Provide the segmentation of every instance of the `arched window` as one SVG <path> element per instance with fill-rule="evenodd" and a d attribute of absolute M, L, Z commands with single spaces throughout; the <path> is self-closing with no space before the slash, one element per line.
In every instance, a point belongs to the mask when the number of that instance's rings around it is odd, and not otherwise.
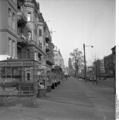
<path fill-rule="evenodd" d="M 12 28 L 15 30 L 16 25 L 16 21 L 15 14 L 14 12 L 12 15 Z"/>
<path fill-rule="evenodd" d="M 31 31 L 28 31 L 28 39 L 29 41 L 32 40 L 32 35 Z"/>

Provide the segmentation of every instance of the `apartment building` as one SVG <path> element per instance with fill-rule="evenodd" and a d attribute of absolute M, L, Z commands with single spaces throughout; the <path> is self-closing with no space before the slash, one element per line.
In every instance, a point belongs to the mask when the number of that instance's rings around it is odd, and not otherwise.
<path fill-rule="evenodd" d="M 44 33 L 45 31 L 45 51 L 47 55 L 46 60 L 46 65 L 50 67 L 51 68 L 54 64 L 54 54 L 53 50 L 54 48 L 54 44 L 52 42 L 52 38 L 48 27 L 45 21 Z"/>
<path fill-rule="evenodd" d="M 39 7 L 39 3 L 36 2 L 36 0 L 1 0 L 0 3 L 0 55 L 6 55 L 10 57 L 10 59 L 3 61 L 0 63 L 0 67 L 10 67 L 12 68 L 9 70 L 15 71 L 17 71 L 18 75 L 18 76 L 15 75 L 17 74 L 11 75 L 13 79 L 20 79 L 28 81 L 34 80 L 34 79 L 38 80 L 38 75 L 40 75 L 40 69 L 44 69 L 45 71 L 50 70 L 51 70 L 53 63 L 54 65 L 54 59 L 53 61 L 54 56 L 53 51 L 54 47 L 48 26 L 43 17 Z M 12 73 L 8 70 L 9 72 L 7 73 Z M 22 77 L 17 77 L 19 76 L 21 76 Z"/>
<path fill-rule="evenodd" d="M 17 32 L 17 0 L 0 0 L 0 54 L 2 55 L 6 55 L 13 58 L 17 58 L 17 41 L 18 37 Z"/>
<path fill-rule="evenodd" d="M 104 62 L 105 70 L 106 74 L 110 75 L 115 76 L 116 70 L 116 46 L 115 46 L 111 49 L 112 51 L 112 53 L 104 57 Z"/>

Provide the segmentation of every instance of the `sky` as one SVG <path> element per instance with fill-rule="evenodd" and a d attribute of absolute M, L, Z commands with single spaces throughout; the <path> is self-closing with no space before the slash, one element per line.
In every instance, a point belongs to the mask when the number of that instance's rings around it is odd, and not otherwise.
<path fill-rule="evenodd" d="M 111 54 L 111 49 L 115 44 L 115 1 L 113 0 L 37 0 L 40 4 L 40 11 L 42 12 L 43 16 L 46 21 L 48 25 L 50 30 L 53 31 L 52 34 L 52 40 L 55 45 L 60 49 L 62 55 L 66 66 L 68 65 L 68 58 L 70 57 L 70 53 L 76 48 L 83 52 L 83 43 L 85 43 L 87 47 L 86 48 L 86 55 L 87 65 L 91 65 L 94 60 L 97 59 L 101 59 L 105 56 Z M 89 46 L 91 45 L 95 46 L 92 48 Z"/>

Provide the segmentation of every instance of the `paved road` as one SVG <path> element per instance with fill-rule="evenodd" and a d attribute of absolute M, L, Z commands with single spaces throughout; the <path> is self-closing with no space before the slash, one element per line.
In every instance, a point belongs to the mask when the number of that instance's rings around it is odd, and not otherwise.
<path fill-rule="evenodd" d="M 88 82 L 86 83 L 82 80 L 72 78 L 70 79 L 62 82 L 60 86 L 51 92 L 46 94 L 48 95 L 47 96 L 43 98 L 35 100 L 35 105 L 31 105 L 34 101 L 34 99 L 28 99 L 21 100 L 24 104 L 20 104 L 12 105 L 8 107 L 1 107 L 0 110 L 0 120 L 114 120 L 114 95 L 113 88 L 109 87 L 99 86 Z"/>

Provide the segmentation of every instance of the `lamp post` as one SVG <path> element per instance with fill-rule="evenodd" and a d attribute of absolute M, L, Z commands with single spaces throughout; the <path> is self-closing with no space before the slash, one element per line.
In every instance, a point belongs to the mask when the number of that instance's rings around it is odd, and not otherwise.
<path fill-rule="evenodd" d="M 95 75 L 96 85 L 98 82 L 98 74 L 99 74 L 101 73 L 97 70 L 99 69 L 98 66 L 98 60 L 95 54 Z"/>
<path fill-rule="evenodd" d="M 84 56 L 84 77 L 85 81 L 87 81 L 86 77 L 87 79 L 87 73 L 86 75 L 87 71 L 86 68 L 87 70 L 86 61 L 86 56 L 85 47 L 89 47 L 93 48 L 93 46 L 91 45 L 85 46 L 87 45 L 83 44 Z"/>
<path fill-rule="evenodd" d="M 85 44 L 83 44 L 84 56 L 84 78 L 86 82 L 86 62 L 85 49 Z"/>

